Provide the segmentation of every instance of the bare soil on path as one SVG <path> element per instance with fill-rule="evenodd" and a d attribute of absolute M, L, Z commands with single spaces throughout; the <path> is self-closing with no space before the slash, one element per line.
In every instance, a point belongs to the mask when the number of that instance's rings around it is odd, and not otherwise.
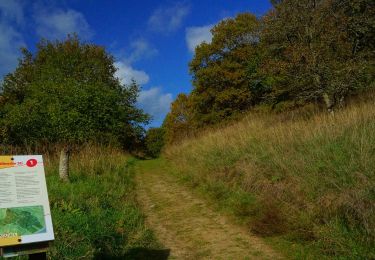
<path fill-rule="evenodd" d="M 146 222 L 149 227 L 153 229 L 158 239 L 166 248 L 170 249 L 170 259 L 281 259 L 282 257 L 276 253 L 259 238 L 251 234 L 244 228 L 232 223 L 228 218 L 212 209 L 206 201 L 195 194 L 188 188 L 179 183 L 174 175 L 168 174 L 168 170 L 158 163 L 158 161 L 141 161 L 136 165 L 137 197 L 139 202 L 146 216 Z"/>

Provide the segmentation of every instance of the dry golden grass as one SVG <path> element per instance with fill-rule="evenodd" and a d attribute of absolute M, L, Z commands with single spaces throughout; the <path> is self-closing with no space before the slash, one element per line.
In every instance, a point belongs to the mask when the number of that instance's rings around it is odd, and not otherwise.
<path fill-rule="evenodd" d="M 72 171 L 84 172 L 89 175 L 94 175 L 99 172 L 109 171 L 119 165 L 119 158 L 130 157 L 130 156 L 120 149 L 115 147 L 96 145 L 92 143 L 87 143 L 87 144 L 72 147 L 70 164 Z M 53 144 L 49 145 L 39 145 L 31 147 L 9 146 L 0 146 L 0 154 L 9 155 L 39 154 L 43 155 L 45 164 L 49 167 L 55 167 L 59 160 L 60 151 L 62 146 Z"/>
<path fill-rule="evenodd" d="M 254 232 L 265 235 L 285 234 L 300 241 L 309 241 L 318 247 L 320 251 L 332 256 L 351 257 L 375 257 L 374 247 L 375 243 L 375 194 L 375 106 L 371 100 L 353 105 L 332 115 L 325 113 L 313 113 L 306 117 L 292 112 L 285 114 L 271 114 L 251 113 L 242 121 L 220 129 L 207 131 L 196 139 L 186 140 L 178 145 L 168 147 L 165 151 L 165 156 L 175 163 L 182 175 L 186 176 L 196 186 L 202 187 L 230 211 L 246 220 Z"/>

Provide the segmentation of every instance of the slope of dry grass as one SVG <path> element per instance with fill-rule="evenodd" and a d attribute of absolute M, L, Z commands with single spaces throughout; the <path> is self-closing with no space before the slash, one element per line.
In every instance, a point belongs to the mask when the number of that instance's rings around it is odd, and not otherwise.
<path fill-rule="evenodd" d="M 318 254 L 323 254 L 328 257 L 351 258 L 375 258 L 375 105 L 371 102 L 363 102 L 332 115 L 316 114 L 304 120 L 301 116 L 297 119 L 287 115 L 272 115 L 250 114 L 243 121 L 221 129 L 208 132 L 198 138 L 186 141 L 178 145 L 169 147 L 165 150 L 165 156 L 174 162 L 180 174 L 194 186 L 198 187 L 217 201 L 221 208 L 230 212 L 249 225 L 252 231 L 268 237 L 281 236 L 288 241 L 304 244 L 303 248 L 311 248 Z"/>

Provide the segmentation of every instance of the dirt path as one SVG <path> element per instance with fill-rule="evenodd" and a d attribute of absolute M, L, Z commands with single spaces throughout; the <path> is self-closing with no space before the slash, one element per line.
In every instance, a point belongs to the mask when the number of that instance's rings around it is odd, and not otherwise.
<path fill-rule="evenodd" d="M 258 238 L 250 234 L 244 229 L 229 222 L 228 219 L 219 213 L 212 210 L 205 201 L 197 197 L 187 188 L 181 185 L 161 167 L 154 161 L 143 161 L 138 164 L 136 168 L 137 173 L 138 199 L 147 217 L 147 223 L 155 232 L 158 238 L 164 246 L 171 250 L 170 259 L 280 259 L 280 256 L 274 252 Z"/>

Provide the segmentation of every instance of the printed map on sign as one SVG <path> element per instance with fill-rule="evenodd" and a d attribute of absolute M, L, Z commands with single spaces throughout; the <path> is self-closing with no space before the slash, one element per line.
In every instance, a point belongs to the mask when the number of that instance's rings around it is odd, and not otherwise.
<path fill-rule="evenodd" d="M 29 206 L 31 207 L 8 208 L 4 209 L 0 209 L 0 234 L 15 233 L 21 235 L 28 235 L 42 233 L 46 232 L 44 216 L 43 206 Z"/>
<path fill-rule="evenodd" d="M 54 240 L 54 236 L 46 183 L 42 156 L 0 156 L 0 247 L 14 246 L 16 245 L 43 242 Z"/>

